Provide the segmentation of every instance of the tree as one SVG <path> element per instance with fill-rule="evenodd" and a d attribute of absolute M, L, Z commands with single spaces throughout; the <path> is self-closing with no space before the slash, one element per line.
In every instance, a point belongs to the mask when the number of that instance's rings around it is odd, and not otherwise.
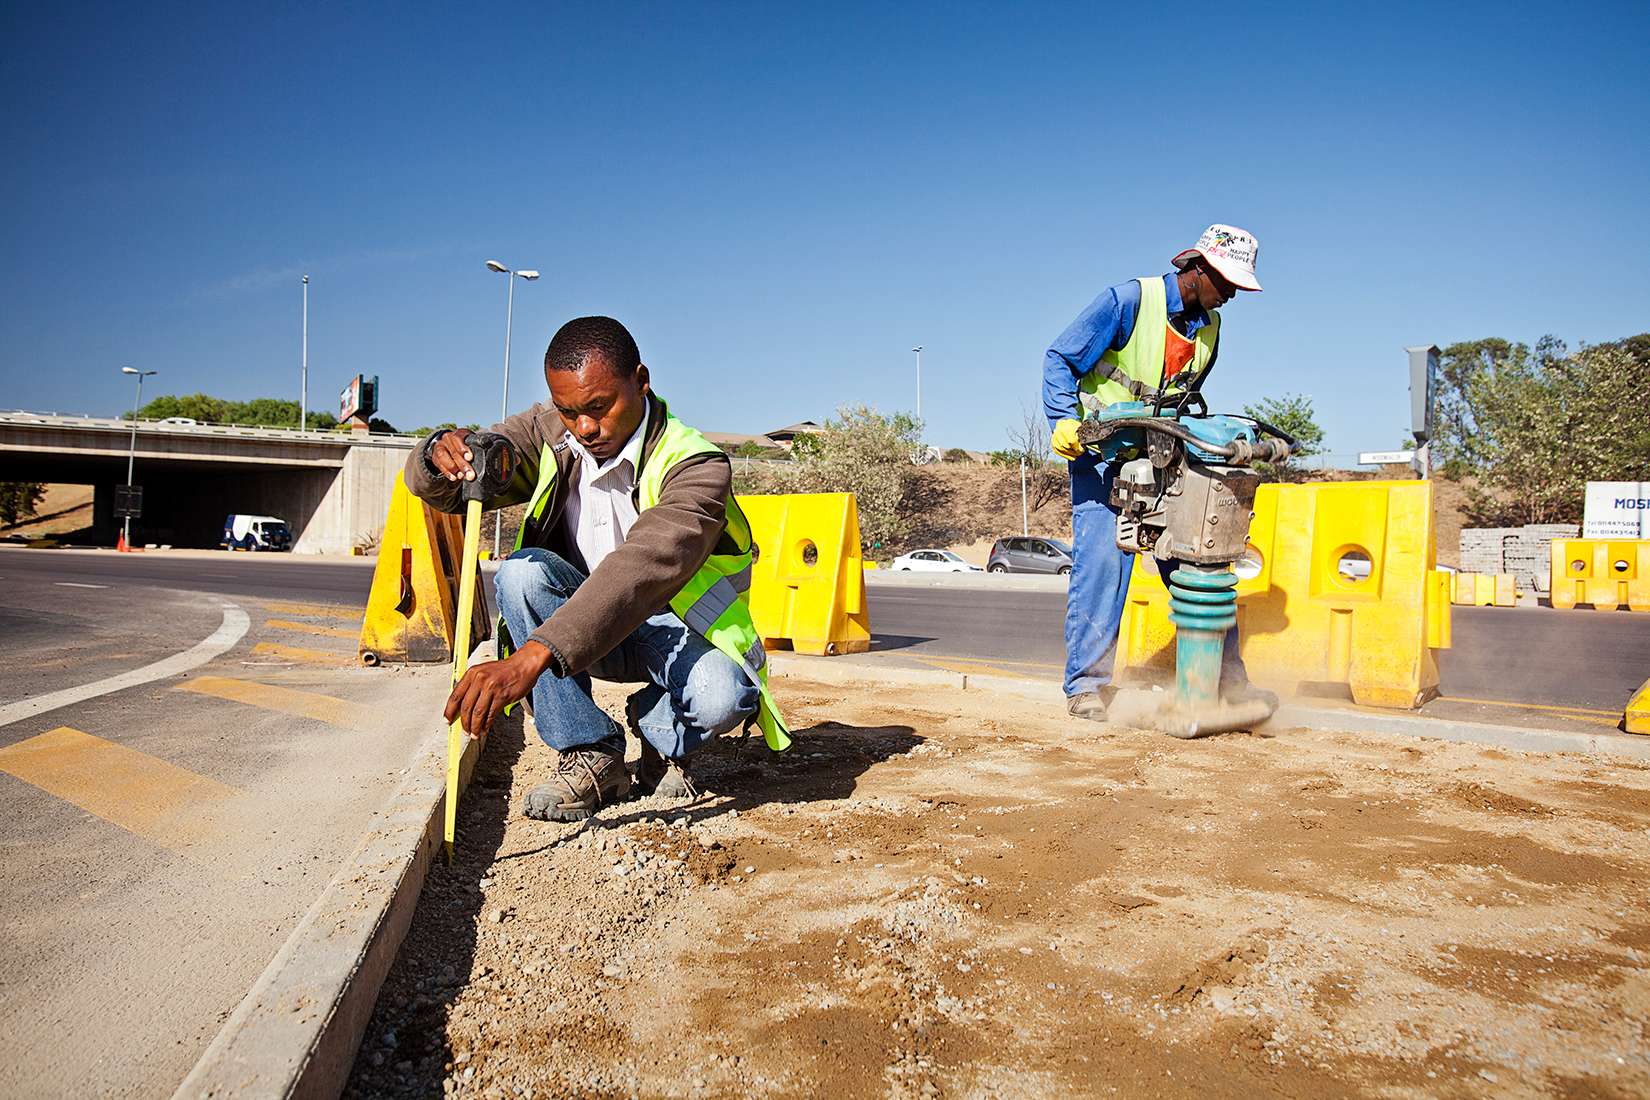
<path fill-rule="evenodd" d="M 1558 338 L 1545 337 L 1532 348 L 1496 338 L 1454 344 L 1442 351 L 1435 411 L 1434 451 L 1448 473 L 1473 476 L 1479 483 L 1468 490 L 1468 519 L 1492 526 L 1579 520 L 1587 480 L 1642 480 L 1650 477 L 1650 424 L 1644 414 L 1645 394 L 1650 391 L 1650 334 L 1588 347 L 1572 354 Z"/>
<path fill-rule="evenodd" d="M 1067 479 L 1065 470 L 1053 461 L 1051 435 L 1043 415 L 1023 408 L 1020 424 L 1008 427 L 1006 433 L 1012 446 L 1003 454 L 1012 461 L 1005 464 L 1019 466 L 1022 459 L 1025 465 L 1027 498 L 1030 510 L 1034 512 L 1060 497 L 1065 491 Z"/>
<path fill-rule="evenodd" d="M 139 418 L 156 420 L 176 417 L 192 419 L 204 424 L 231 424 L 268 427 L 297 428 L 300 422 L 300 407 L 297 401 L 264 397 L 242 402 L 226 400 L 199 393 L 185 396 L 165 395 L 154 398 L 138 411 Z M 327 411 L 310 410 L 306 417 L 307 427 L 313 430 L 329 430 L 337 425 L 337 418 Z"/>
<path fill-rule="evenodd" d="M 1289 480 L 1300 475 L 1302 471 L 1301 460 L 1323 453 L 1324 430 L 1316 423 L 1312 399 L 1306 395 L 1285 394 L 1276 398 L 1267 397 L 1255 404 L 1243 406 L 1244 415 L 1272 426 L 1293 437 L 1297 443 L 1288 459 L 1281 463 L 1257 463 L 1256 467 L 1267 477 L 1278 480 Z"/>
<path fill-rule="evenodd" d="M 43 483 L 23 482 L 0 482 L 0 527 L 12 527 L 33 518 L 36 514 L 37 507 L 44 494 L 45 487 Z"/>
<path fill-rule="evenodd" d="M 820 432 L 798 437 L 792 451 L 793 469 L 781 471 L 782 492 L 852 492 L 856 499 L 862 538 L 868 545 L 892 544 L 902 538 L 910 528 L 910 519 L 901 506 L 915 473 L 910 458 L 920 442 L 920 423 L 903 413 L 887 416 L 862 405 L 839 408 L 836 418 L 828 420 Z"/>

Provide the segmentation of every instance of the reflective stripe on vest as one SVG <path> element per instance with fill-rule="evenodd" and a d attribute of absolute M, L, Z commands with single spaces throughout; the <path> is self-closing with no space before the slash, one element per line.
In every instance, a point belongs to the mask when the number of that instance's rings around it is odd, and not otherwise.
<path fill-rule="evenodd" d="M 1168 321 L 1166 288 L 1162 277 L 1137 279 L 1142 299 L 1129 340 L 1121 350 L 1108 349 L 1094 367 L 1079 380 L 1080 406 L 1084 415 L 1120 402 L 1153 399 L 1164 373 L 1164 359 Z M 1191 361 L 1163 390 L 1167 394 L 1182 392 L 1206 372 L 1218 343 L 1220 316 L 1218 311 L 1208 311 L 1209 322 L 1192 337 L 1194 349 Z"/>

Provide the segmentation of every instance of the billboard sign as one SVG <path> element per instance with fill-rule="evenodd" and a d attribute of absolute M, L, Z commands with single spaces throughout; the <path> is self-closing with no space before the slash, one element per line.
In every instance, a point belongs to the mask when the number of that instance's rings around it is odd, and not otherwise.
<path fill-rule="evenodd" d="M 1437 384 L 1439 348 L 1431 345 L 1405 348 L 1409 363 L 1409 387 L 1411 414 L 1411 433 L 1418 443 L 1427 443 L 1432 437 Z"/>
<path fill-rule="evenodd" d="M 1588 482 L 1586 486 L 1582 537 L 1589 539 L 1650 539 L 1650 482 Z"/>
<path fill-rule="evenodd" d="M 378 399 L 378 375 L 369 380 L 362 375 L 356 375 L 339 395 L 339 421 L 343 422 L 355 417 L 367 420 L 377 413 L 379 408 Z"/>

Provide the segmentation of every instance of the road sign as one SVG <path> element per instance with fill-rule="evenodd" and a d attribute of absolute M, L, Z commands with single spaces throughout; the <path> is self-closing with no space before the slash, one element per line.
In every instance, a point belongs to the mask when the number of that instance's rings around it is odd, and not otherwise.
<path fill-rule="evenodd" d="M 1364 452 L 1359 453 L 1358 461 L 1360 465 L 1410 464 L 1414 459 L 1416 453 L 1412 450 L 1400 451 Z"/>
<path fill-rule="evenodd" d="M 1411 433 L 1418 442 L 1427 443 L 1432 437 L 1440 350 L 1434 345 L 1406 347 L 1409 363 L 1409 387 L 1411 411 Z"/>
<path fill-rule="evenodd" d="M 142 486 L 122 486 L 115 486 L 114 503 L 114 517 L 119 518 L 141 518 L 143 491 Z"/>

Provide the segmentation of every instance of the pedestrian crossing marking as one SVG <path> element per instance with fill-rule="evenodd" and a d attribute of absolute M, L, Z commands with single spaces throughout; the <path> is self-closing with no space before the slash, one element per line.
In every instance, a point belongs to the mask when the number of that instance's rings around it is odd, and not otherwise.
<path fill-rule="evenodd" d="M 348 621 L 359 621 L 364 612 L 364 608 L 359 606 L 355 607 L 283 601 L 264 601 L 260 604 L 265 610 L 273 614 L 334 619 Z"/>
<path fill-rule="evenodd" d="M 244 796 L 241 791 L 132 748 L 66 726 L 57 728 L 0 749 L 0 770 L 123 829 L 173 851 L 183 851 L 208 838 L 215 828 L 210 810 Z"/>
<path fill-rule="evenodd" d="M 310 664 L 328 667 L 351 667 L 358 661 L 354 654 L 331 651 L 318 650 L 269 642 L 259 642 L 253 648 L 253 653 Z"/>
<path fill-rule="evenodd" d="M 343 728 L 370 728 L 373 711 L 365 706 L 330 696 L 277 685 L 265 684 L 250 680 L 212 676 L 200 676 L 178 686 L 180 690 L 241 703 L 280 713 L 309 718 Z"/>
<path fill-rule="evenodd" d="M 299 632 L 322 636 L 358 639 L 360 635 L 359 629 L 341 628 L 281 619 L 267 619 L 264 626 L 278 629 Z"/>

